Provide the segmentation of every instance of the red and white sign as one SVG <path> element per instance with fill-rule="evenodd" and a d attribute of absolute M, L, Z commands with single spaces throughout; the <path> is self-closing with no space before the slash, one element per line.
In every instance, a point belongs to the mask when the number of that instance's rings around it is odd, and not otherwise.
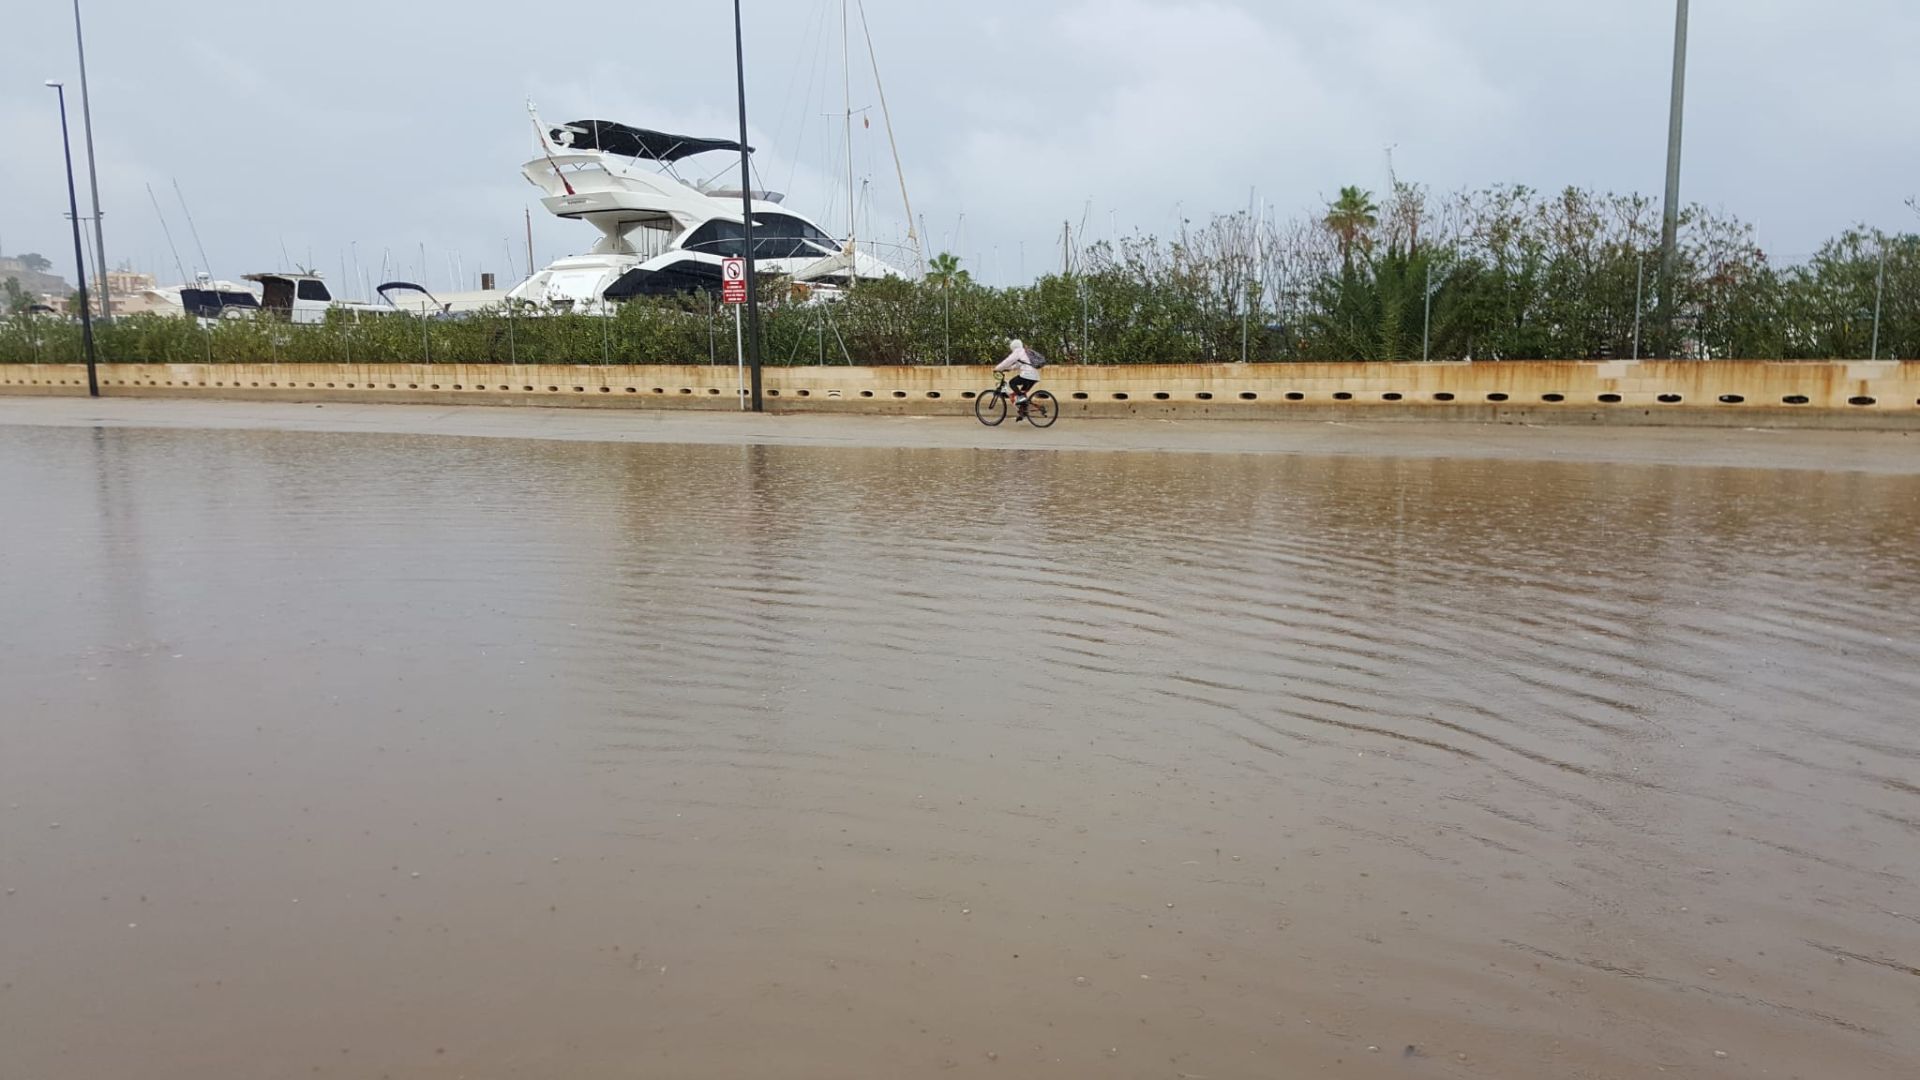
<path fill-rule="evenodd" d="M 745 262 L 743 258 L 726 258 L 723 262 L 723 278 L 722 299 L 725 304 L 744 304 L 747 299 L 747 286 L 745 278 Z"/>

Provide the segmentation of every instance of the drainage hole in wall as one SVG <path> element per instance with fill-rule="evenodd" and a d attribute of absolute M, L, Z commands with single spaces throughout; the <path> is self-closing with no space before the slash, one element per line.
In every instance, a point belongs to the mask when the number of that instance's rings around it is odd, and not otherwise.
<path fill-rule="evenodd" d="M 1332 395 L 1335 400 L 1345 401 L 1352 400 L 1354 396 L 1351 392 L 1346 392 L 1337 392 Z"/>
<path fill-rule="evenodd" d="M 801 389 L 796 391 L 797 396 L 802 397 L 810 397 L 810 390 L 805 389 Z"/>
<path fill-rule="evenodd" d="M 1542 401 L 1550 403 L 1560 403 L 1565 401 L 1565 395 L 1558 393 L 1549 393 L 1542 395 Z"/>
<path fill-rule="evenodd" d="M 928 391 L 926 396 L 930 399 L 938 399 L 942 397 L 941 391 Z"/>
<path fill-rule="evenodd" d="M 439 384 L 431 384 L 430 387 L 431 390 L 439 390 L 440 388 Z"/>
<path fill-rule="evenodd" d="M 1301 401 L 1305 399 L 1306 395 L 1301 392 L 1289 392 L 1285 394 L 1285 399 L 1291 401 Z M 1243 393 L 1240 397 L 1244 400 L 1253 400 L 1255 395 L 1248 393 Z"/>
<path fill-rule="evenodd" d="M 1195 395 L 1195 399 L 1204 401 L 1211 400 L 1213 396 L 1211 392 L 1197 392 Z"/>
<path fill-rule="evenodd" d="M 1790 405 L 1804 405 L 1809 404 L 1810 399 L 1803 395 L 1790 395 L 1782 398 L 1782 403 Z"/>
<path fill-rule="evenodd" d="M 1497 392 L 1486 394 L 1486 400 L 1493 402 L 1505 402 L 1509 400 L 1509 395 L 1505 393 Z"/>
<path fill-rule="evenodd" d="M 1620 403 L 1623 399 L 1621 395 L 1612 393 L 1608 393 L 1599 395 L 1598 400 L 1602 403 L 1613 404 Z"/>
<path fill-rule="evenodd" d="M 708 392 L 711 395 L 719 395 L 722 391 L 718 388 L 709 388 Z"/>
<path fill-rule="evenodd" d="M 694 393 L 693 389 L 692 388 L 680 388 L 679 393 L 683 395 L 690 395 Z"/>
<path fill-rule="evenodd" d="M 1669 404 L 1681 403 L 1683 399 L 1680 395 L 1674 394 L 1661 394 L 1655 399 L 1659 402 Z"/>
<path fill-rule="evenodd" d="M 1441 402 L 1449 402 L 1455 400 L 1455 394 L 1448 392 L 1437 392 L 1433 394 L 1433 400 Z"/>
<path fill-rule="evenodd" d="M 967 391 L 962 393 L 961 396 L 964 400 L 971 400 L 977 398 L 975 392 Z"/>
<path fill-rule="evenodd" d="M 1075 392 L 1071 395 L 1074 400 L 1086 400 L 1089 398 L 1089 394 L 1085 392 Z"/>
<path fill-rule="evenodd" d="M 864 398 L 871 398 L 874 396 L 874 392 L 869 390 L 860 391 L 860 396 Z"/>
<path fill-rule="evenodd" d="M 1722 403 L 1729 404 L 1738 404 L 1742 403 L 1746 400 L 1742 395 L 1734 394 L 1724 394 L 1719 396 L 1718 400 Z"/>
<path fill-rule="evenodd" d="M 574 393 L 585 393 L 585 387 L 576 386 L 572 388 Z"/>
<path fill-rule="evenodd" d="M 908 396 L 906 392 L 897 390 L 892 392 L 892 396 L 897 399 L 904 398 Z"/>
<path fill-rule="evenodd" d="M 1854 406 L 1872 406 L 1876 404 L 1876 399 L 1869 396 L 1857 396 L 1848 399 L 1848 404 Z"/>
<path fill-rule="evenodd" d="M 610 393 L 612 388 L 603 386 L 599 388 L 599 392 L 604 393 Z"/>
<path fill-rule="evenodd" d="M 1172 394 L 1164 392 L 1155 392 L 1152 397 L 1156 400 L 1170 400 Z"/>
<path fill-rule="evenodd" d="M 1382 395 L 1383 400 L 1388 401 L 1398 401 L 1403 400 L 1403 395 L 1396 392 L 1389 392 Z"/>
<path fill-rule="evenodd" d="M 1112 399 L 1118 401 L 1124 401 L 1129 400 L 1129 394 L 1122 392 L 1117 392 L 1112 394 Z"/>

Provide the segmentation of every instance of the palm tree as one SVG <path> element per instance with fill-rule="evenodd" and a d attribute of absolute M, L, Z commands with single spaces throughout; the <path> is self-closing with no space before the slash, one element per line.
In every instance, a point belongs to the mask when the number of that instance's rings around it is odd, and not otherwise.
<path fill-rule="evenodd" d="M 943 290 L 955 285 L 964 286 L 970 283 L 970 272 L 960 268 L 961 259 L 951 253 L 944 252 L 930 259 L 926 282 Z"/>
<path fill-rule="evenodd" d="M 1344 186 L 1340 191 L 1339 198 L 1330 204 L 1322 225 L 1336 236 L 1340 244 L 1343 264 L 1350 269 L 1352 252 L 1356 243 L 1366 245 L 1366 232 L 1378 224 L 1378 206 L 1374 203 L 1372 194 L 1355 186 Z"/>

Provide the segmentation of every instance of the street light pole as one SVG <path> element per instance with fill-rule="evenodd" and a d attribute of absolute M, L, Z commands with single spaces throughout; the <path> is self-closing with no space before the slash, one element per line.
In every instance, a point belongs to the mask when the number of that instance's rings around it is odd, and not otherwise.
<path fill-rule="evenodd" d="M 96 161 L 91 126 L 90 106 L 79 1 L 73 1 L 83 114 L 83 128 L 87 151 L 95 238 L 95 260 L 103 319 L 110 321 L 112 316 L 109 288 L 107 280 L 108 267 L 104 249 L 103 229 Z M 84 278 L 84 267 L 80 274 Z"/>
<path fill-rule="evenodd" d="M 736 62 L 740 133 L 744 268 L 747 297 L 747 344 L 750 373 L 750 395 L 752 412 L 763 412 L 760 334 L 752 210 L 752 187 L 744 73 L 744 50 L 740 0 L 734 0 L 736 43 Z"/>
<path fill-rule="evenodd" d="M 1876 287 L 1876 297 L 1873 322 L 1871 360 L 1878 361 L 1878 345 L 1880 338 L 1887 256 L 1884 238 L 1881 242 L 1880 261 Z"/>
<path fill-rule="evenodd" d="M 1673 354 L 1673 309 L 1676 291 L 1678 226 L 1686 61 L 1689 20 L 1689 0 L 1677 0 L 1676 24 L 1668 151 L 1662 237 L 1662 258 L 1658 320 L 1660 331 L 1660 356 L 1671 359 Z"/>
<path fill-rule="evenodd" d="M 58 94 L 73 238 L 79 280 L 79 299 L 90 397 L 99 397 L 90 306 L 85 275 L 85 263 L 69 134 L 63 84 L 54 80 L 48 80 L 45 85 L 55 89 Z"/>

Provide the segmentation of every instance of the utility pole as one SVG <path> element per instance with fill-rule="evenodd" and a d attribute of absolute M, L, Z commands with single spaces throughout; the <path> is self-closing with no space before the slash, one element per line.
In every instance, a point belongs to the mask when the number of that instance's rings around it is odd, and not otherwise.
<path fill-rule="evenodd" d="M 88 158 L 88 167 L 91 190 L 95 239 L 95 261 L 99 276 L 98 287 L 103 320 L 111 321 L 112 313 L 107 276 L 109 268 L 105 257 L 102 218 L 96 160 L 91 127 L 90 107 L 79 1 L 74 0 L 74 13 L 83 114 L 83 126 Z M 84 266 L 80 273 L 84 279 Z"/>
<path fill-rule="evenodd" d="M 44 84 L 58 93 L 73 239 L 79 281 L 79 300 L 90 397 L 99 397 L 94 341 L 88 291 L 85 276 L 85 262 L 78 210 L 76 186 L 74 176 L 63 84 L 50 79 Z"/>
<path fill-rule="evenodd" d="M 1426 267 L 1426 281 L 1424 295 L 1423 342 L 1423 352 L 1422 359 L 1425 363 L 1430 360 L 1430 341 L 1431 313 L 1433 292 L 1432 277 L 1432 264 L 1430 258 Z"/>
<path fill-rule="evenodd" d="M 1640 358 L 1644 284 L 1644 255 L 1637 260 L 1635 309 L 1634 315 L 1632 359 L 1637 362 Z"/>
<path fill-rule="evenodd" d="M 1871 359 L 1877 361 L 1884 293 L 1887 254 L 1884 239 L 1881 243 L 1880 262 L 1876 288 L 1876 300 L 1874 312 Z"/>
<path fill-rule="evenodd" d="M 747 347 L 750 372 L 750 391 L 751 411 L 758 413 L 763 411 L 760 333 L 754 243 L 750 154 L 744 72 L 744 49 L 740 0 L 734 0 L 736 40 L 736 64 L 740 137 L 744 267 L 747 296 Z"/>
<path fill-rule="evenodd" d="M 1674 351 L 1673 324 L 1677 269 L 1677 231 L 1678 227 L 1686 61 L 1689 20 L 1689 0 L 1677 0 L 1676 24 L 1668 151 L 1662 237 L 1662 262 L 1658 319 L 1660 334 L 1660 356 L 1671 359 Z"/>

